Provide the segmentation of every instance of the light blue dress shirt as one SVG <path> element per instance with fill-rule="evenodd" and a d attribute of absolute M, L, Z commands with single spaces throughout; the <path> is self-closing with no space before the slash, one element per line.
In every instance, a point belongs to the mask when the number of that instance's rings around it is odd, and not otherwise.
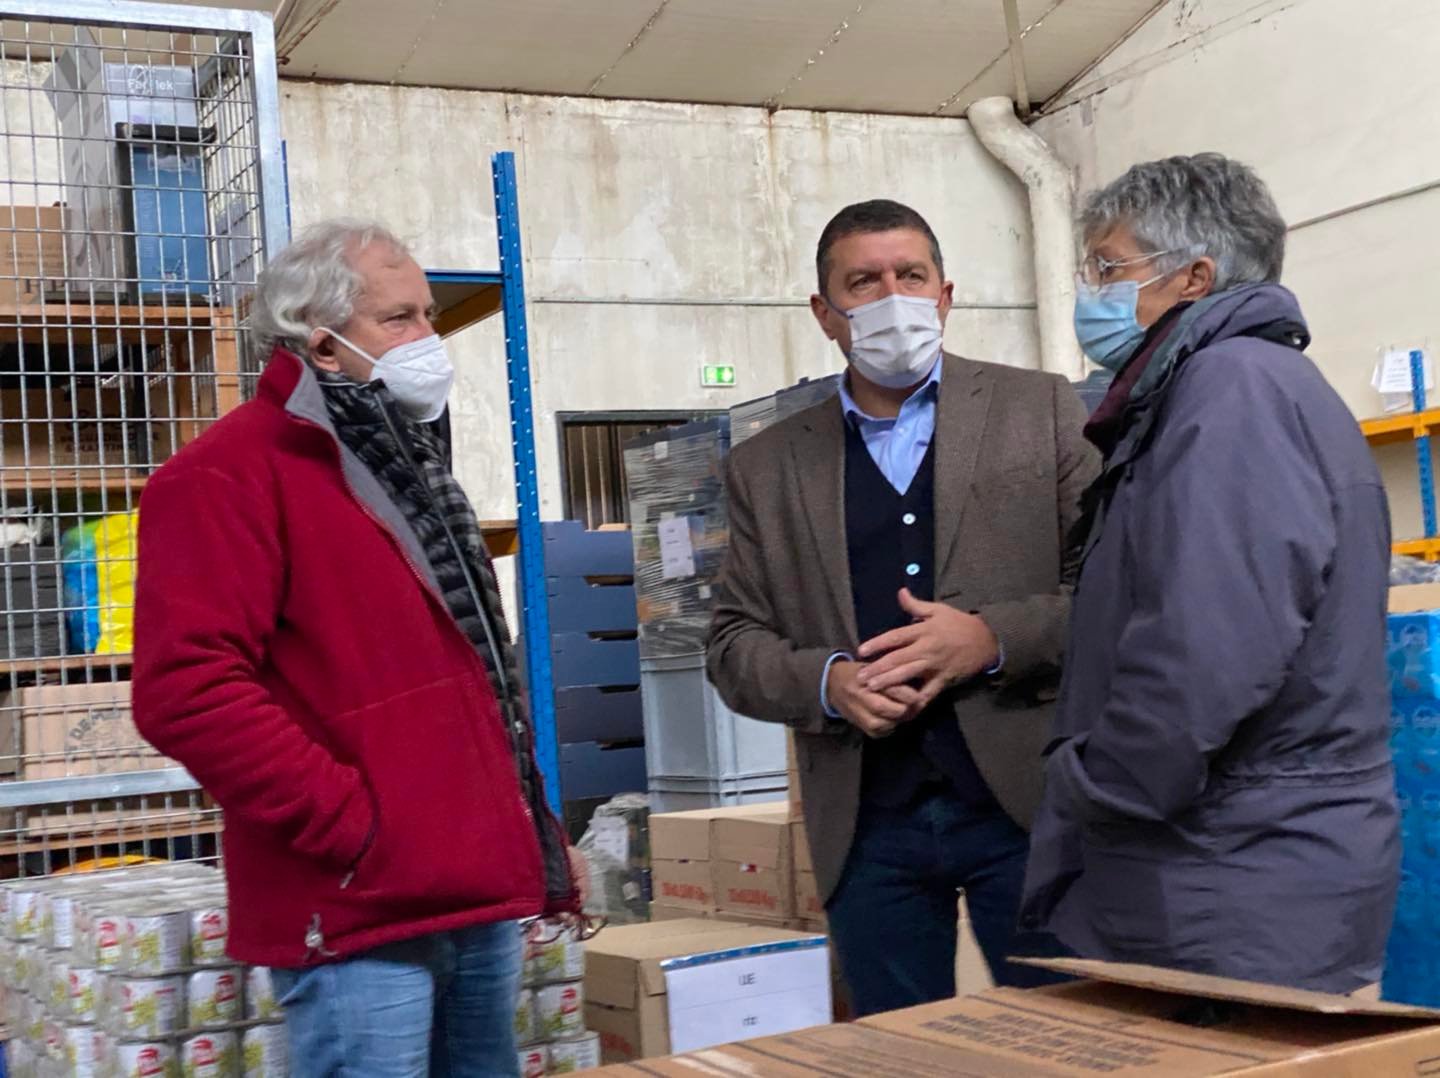
<path fill-rule="evenodd" d="M 896 491 L 902 495 L 906 493 L 924 459 L 934 435 L 938 396 L 943 366 L 937 357 L 929 376 L 906 400 L 895 418 L 876 418 L 861 411 L 848 391 L 848 377 L 842 378 L 839 393 L 844 415 L 860 434 L 874 462 Z"/>

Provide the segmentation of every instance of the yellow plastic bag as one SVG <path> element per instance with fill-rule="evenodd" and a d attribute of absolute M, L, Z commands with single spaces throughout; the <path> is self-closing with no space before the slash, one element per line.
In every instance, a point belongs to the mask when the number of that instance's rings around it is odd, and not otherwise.
<path fill-rule="evenodd" d="M 138 541 L 138 510 L 127 513 L 108 516 L 99 521 L 94 535 L 97 570 L 100 636 L 95 648 L 95 654 L 127 654 L 133 651 L 133 638 L 136 565 Z"/>

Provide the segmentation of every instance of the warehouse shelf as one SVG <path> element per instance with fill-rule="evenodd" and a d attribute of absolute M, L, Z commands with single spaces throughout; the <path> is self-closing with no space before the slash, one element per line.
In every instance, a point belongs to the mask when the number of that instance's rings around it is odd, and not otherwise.
<path fill-rule="evenodd" d="M 1413 444 L 1416 461 L 1416 473 L 1424 533 L 1424 537 L 1397 541 L 1391 545 L 1394 554 L 1416 557 L 1432 562 L 1440 561 L 1440 521 L 1437 517 L 1431 442 L 1432 432 L 1440 431 L 1440 408 L 1428 408 L 1426 397 L 1424 352 L 1417 349 L 1409 353 L 1411 388 L 1413 411 L 1405 414 L 1361 420 L 1360 429 L 1372 447 L 1408 442 Z"/>
<path fill-rule="evenodd" d="M 67 673 L 72 671 L 103 670 L 114 668 L 128 668 L 134 659 L 130 653 L 116 653 L 12 660 L 0 658 L 0 677 L 31 674 L 38 675 Z"/>
<path fill-rule="evenodd" d="M 1431 562 L 1440 561 L 1440 538 L 1424 538 L 1422 539 L 1402 540 L 1394 543 L 1392 549 L 1397 554 L 1418 557 Z"/>
<path fill-rule="evenodd" d="M 1429 435 L 1440 429 L 1440 408 L 1419 412 L 1361 420 L 1359 426 L 1372 447 L 1406 442 Z"/>
<path fill-rule="evenodd" d="M 492 558 L 498 558 L 517 554 L 519 549 L 519 528 L 517 520 L 482 520 L 480 525 L 487 547 Z"/>
<path fill-rule="evenodd" d="M 58 835 L 46 833 L 8 837 L 0 843 L 0 858 L 31 854 L 53 854 L 58 851 L 75 851 L 138 843 L 152 843 L 219 834 L 223 831 L 223 823 L 219 817 L 200 821 L 186 820 L 148 824 L 141 822 L 130 822 L 98 828 L 82 833 Z"/>
<path fill-rule="evenodd" d="M 42 494 L 52 492 L 72 493 L 95 492 L 139 492 L 148 480 L 145 474 L 127 474 L 127 470 L 105 468 L 102 474 L 90 475 L 72 468 L 42 469 L 5 466 L 0 469 L 0 489 L 12 492 Z"/>

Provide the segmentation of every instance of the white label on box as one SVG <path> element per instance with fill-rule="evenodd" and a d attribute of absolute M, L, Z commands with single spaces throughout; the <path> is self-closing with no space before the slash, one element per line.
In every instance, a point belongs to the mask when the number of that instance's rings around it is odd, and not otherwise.
<path fill-rule="evenodd" d="M 656 443 L 654 447 L 654 460 L 661 461 L 667 459 L 669 454 L 669 442 L 663 440 Z"/>
<path fill-rule="evenodd" d="M 629 831 L 627 822 L 621 817 L 596 817 L 592 818 L 590 826 L 593 834 L 594 848 L 597 853 L 613 859 L 623 866 L 629 863 Z"/>
<path fill-rule="evenodd" d="M 743 954 L 735 958 L 665 969 L 672 1053 L 682 1053 L 753 1038 L 779 1034 L 830 1023 L 833 1017 L 828 951 L 822 946 L 806 946 L 772 953 Z"/>
<path fill-rule="evenodd" d="M 695 576 L 696 570 L 688 517 L 679 516 L 663 520 L 658 525 L 662 572 L 662 578 L 667 579 Z"/>

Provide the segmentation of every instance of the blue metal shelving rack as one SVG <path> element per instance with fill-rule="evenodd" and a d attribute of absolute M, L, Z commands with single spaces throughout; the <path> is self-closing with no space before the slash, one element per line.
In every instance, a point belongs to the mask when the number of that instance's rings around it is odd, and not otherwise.
<path fill-rule="evenodd" d="M 546 577 L 535 449 L 534 424 L 516 172 L 513 152 L 501 151 L 492 156 L 492 173 L 497 219 L 508 386 L 514 454 L 519 542 L 519 574 L 528 689 L 538 764 L 545 780 L 549 799 L 557 814 L 562 811 Z"/>

